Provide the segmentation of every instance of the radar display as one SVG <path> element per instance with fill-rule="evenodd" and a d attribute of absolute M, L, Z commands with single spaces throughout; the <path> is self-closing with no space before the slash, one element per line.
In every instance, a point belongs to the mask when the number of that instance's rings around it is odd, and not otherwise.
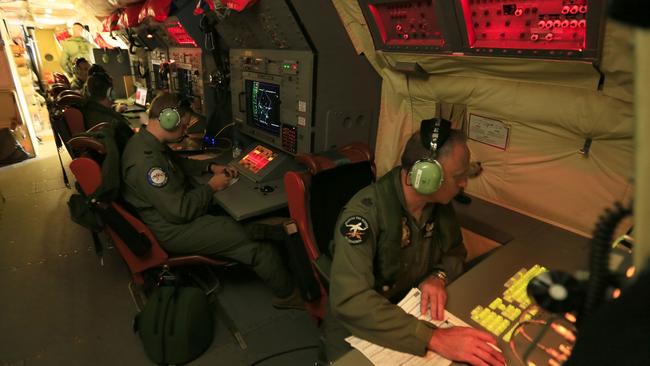
<path fill-rule="evenodd" d="M 246 80 L 245 90 L 246 88 L 247 112 L 247 122 L 255 127 L 271 134 L 278 135 L 280 131 L 279 113 L 280 101 L 279 85 L 275 84 L 251 80 Z"/>

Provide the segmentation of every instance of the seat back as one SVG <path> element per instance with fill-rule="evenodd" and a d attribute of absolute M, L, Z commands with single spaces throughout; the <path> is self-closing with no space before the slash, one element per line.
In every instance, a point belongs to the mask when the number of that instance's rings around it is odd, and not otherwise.
<path fill-rule="evenodd" d="M 314 318 L 321 321 L 324 317 L 329 276 L 329 264 L 331 260 L 329 246 L 339 214 L 344 205 L 361 189 L 374 181 L 375 173 L 372 153 L 366 144 L 351 144 L 320 154 L 299 155 L 295 158 L 307 168 L 307 172 L 288 172 L 284 178 L 285 188 L 287 192 L 290 215 L 297 223 L 299 232 L 312 267 L 321 286 L 321 297 L 316 303 L 307 303 L 307 309 Z"/>
<path fill-rule="evenodd" d="M 125 203 L 112 201 L 110 202 L 99 202 L 106 214 L 119 216 L 117 220 L 112 215 L 110 219 L 103 217 L 106 232 L 111 238 L 115 246 L 131 272 L 134 282 L 141 284 L 144 283 L 143 272 L 149 269 L 164 266 L 174 266 L 204 264 L 213 266 L 230 265 L 231 262 L 195 255 L 181 255 L 169 256 L 148 226 L 138 218 L 136 214 L 126 209 Z M 102 170 L 98 162 L 86 156 L 74 158 L 69 166 L 83 192 L 87 196 L 93 195 L 100 187 L 102 183 Z M 91 137 L 83 136 L 71 140 L 75 147 L 96 151 L 88 156 L 95 156 L 106 152 L 101 142 Z M 131 248 L 130 243 L 145 240 L 150 244 L 150 249 L 143 254 L 137 255 Z"/>
<path fill-rule="evenodd" d="M 86 131 L 83 115 L 79 109 L 70 107 L 64 109 L 63 114 L 67 126 L 71 136 L 77 135 Z"/>
<path fill-rule="evenodd" d="M 57 83 L 63 84 L 69 87 L 70 85 L 69 78 L 68 80 L 67 76 L 61 73 L 56 72 L 54 73 L 53 74 L 54 82 Z"/>

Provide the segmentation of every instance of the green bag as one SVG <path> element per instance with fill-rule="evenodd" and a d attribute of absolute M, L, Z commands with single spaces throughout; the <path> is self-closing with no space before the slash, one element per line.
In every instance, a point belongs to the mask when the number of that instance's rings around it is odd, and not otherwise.
<path fill-rule="evenodd" d="M 157 287 L 150 296 L 143 310 L 135 317 L 134 328 L 142 340 L 147 355 L 155 364 L 171 365 L 187 363 L 197 358 L 211 346 L 214 334 L 214 313 L 206 295 L 202 290 L 196 287 L 186 287 L 175 284 Z"/>

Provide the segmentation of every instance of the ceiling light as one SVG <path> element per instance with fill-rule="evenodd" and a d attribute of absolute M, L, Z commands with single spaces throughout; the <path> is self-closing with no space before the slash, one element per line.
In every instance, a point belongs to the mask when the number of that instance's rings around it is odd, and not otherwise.
<path fill-rule="evenodd" d="M 53 10 L 51 9 L 45 9 L 45 13 L 48 14 L 52 14 L 53 12 Z"/>

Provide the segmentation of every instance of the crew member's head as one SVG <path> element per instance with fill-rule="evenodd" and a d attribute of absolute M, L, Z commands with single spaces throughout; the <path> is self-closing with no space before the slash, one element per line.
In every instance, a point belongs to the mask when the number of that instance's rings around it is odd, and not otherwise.
<path fill-rule="evenodd" d="M 191 110 L 181 97 L 177 94 L 164 92 L 154 98 L 152 101 L 148 112 L 149 116 L 149 122 L 147 129 L 151 132 L 154 130 L 159 132 L 155 134 L 163 137 L 164 142 L 174 142 L 179 141 L 185 136 L 191 115 Z"/>
<path fill-rule="evenodd" d="M 86 82 L 86 94 L 89 99 L 103 104 L 109 108 L 112 102 L 111 95 L 113 82 L 111 77 L 100 67 L 96 68 L 94 64 L 88 72 L 89 76 Z"/>
<path fill-rule="evenodd" d="M 419 131 L 413 134 L 407 143 L 401 157 L 401 166 L 406 175 L 406 184 L 408 188 L 413 190 L 424 199 L 429 202 L 447 204 L 463 189 L 467 186 L 468 175 L 470 170 L 470 154 L 463 131 L 450 129 L 443 141 L 438 141 L 437 150 L 432 152 L 431 140 L 422 141 L 422 135 Z"/>
<path fill-rule="evenodd" d="M 90 64 L 85 58 L 81 57 L 80 57 L 76 59 L 75 60 L 73 68 L 74 74 L 76 78 L 83 82 L 86 82 L 88 78 L 89 72 Z"/>
<path fill-rule="evenodd" d="M 84 27 L 81 23 L 77 22 L 75 22 L 72 27 L 72 36 L 75 37 L 80 37 L 83 35 Z"/>

